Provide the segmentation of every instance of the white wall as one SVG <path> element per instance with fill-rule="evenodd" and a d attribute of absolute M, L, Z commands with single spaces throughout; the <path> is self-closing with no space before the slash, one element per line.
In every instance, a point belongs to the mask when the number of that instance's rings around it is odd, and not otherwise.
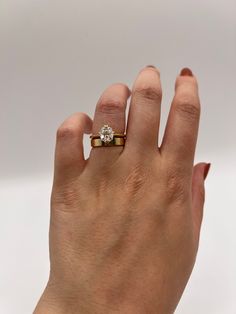
<path fill-rule="evenodd" d="M 122 82 L 131 85 L 140 68 L 148 64 L 155 64 L 161 71 L 163 90 L 162 131 L 173 93 L 175 78 L 181 67 L 189 66 L 198 77 L 202 104 L 202 116 L 196 157 L 196 161 L 212 162 L 212 168 L 207 181 L 207 196 L 201 242 L 196 266 L 176 314 L 236 314 L 236 302 L 233 298 L 236 294 L 236 205 L 236 149 L 235 145 L 236 127 L 235 123 L 236 109 L 236 60 L 236 2 L 232 0 L 206 1 L 178 1 L 126 0 L 113 1 L 109 0 L 91 1 L 1 0 L 0 8 L 0 179 L 0 314 L 24 314 L 32 311 L 46 281 L 49 267 L 47 239 L 55 130 L 65 117 L 76 111 L 84 111 L 92 115 L 97 100 L 104 89 L 111 83 Z M 88 138 L 86 138 L 86 152 L 90 151 Z"/>

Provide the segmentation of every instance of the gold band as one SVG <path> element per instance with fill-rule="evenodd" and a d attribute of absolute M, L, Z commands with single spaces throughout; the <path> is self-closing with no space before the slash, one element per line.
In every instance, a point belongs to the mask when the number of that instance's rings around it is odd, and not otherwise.
<path fill-rule="evenodd" d="M 122 134 L 117 133 L 113 134 L 113 137 L 121 137 L 125 138 L 126 136 L 126 134 Z M 90 135 L 90 139 L 91 138 L 95 139 L 100 138 L 100 135 Z"/>
<path fill-rule="evenodd" d="M 108 143 L 103 142 L 100 138 L 92 138 L 91 141 L 91 146 L 94 147 L 101 147 L 106 146 L 104 147 L 115 146 L 124 146 L 125 144 L 125 137 L 113 137 L 113 140 Z"/>

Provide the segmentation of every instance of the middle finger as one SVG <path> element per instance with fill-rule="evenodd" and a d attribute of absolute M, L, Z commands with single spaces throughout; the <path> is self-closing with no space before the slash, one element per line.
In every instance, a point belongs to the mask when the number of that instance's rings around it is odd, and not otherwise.
<path fill-rule="evenodd" d="M 139 153 L 148 149 L 152 149 L 153 151 L 157 151 L 158 145 L 158 137 L 160 118 L 160 108 L 162 96 L 162 91 L 159 72 L 154 66 L 148 66 L 140 71 L 134 83 L 132 90 L 131 102 L 129 112 L 127 127 L 127 139 L 124 151 L 137 150 Z"/>

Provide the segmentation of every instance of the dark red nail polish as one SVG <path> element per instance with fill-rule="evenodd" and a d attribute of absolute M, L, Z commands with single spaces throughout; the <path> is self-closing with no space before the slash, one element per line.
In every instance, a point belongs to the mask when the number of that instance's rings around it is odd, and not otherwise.
<path fill-rule="evenodd" d="M 180 76 L 193 76 L 193 73 L 192 72 L 189 68 L 185 67 L 187 68 L 183 68 L 180 73 Z"/>
<path fill-rule="evenodd" d="M 210 169 L 211 163 L 207 163 L 209 164 L 206 164 L 204 171 L 204 179 L 206 179 Z"/>

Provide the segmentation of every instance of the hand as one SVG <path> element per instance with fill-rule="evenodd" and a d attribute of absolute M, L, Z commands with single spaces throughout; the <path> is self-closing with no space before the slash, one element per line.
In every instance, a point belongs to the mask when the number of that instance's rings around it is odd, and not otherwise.
<path fill-rule="evenodd" d="M 196 77 L 185 67 L 176 80 L 174 98 L 171 107 L 162 143 L 158 147 L 158 135 L 162 94 L 159 71 L 153 67 L 146 67 L 140 71 L 134 83 L 131 93 L 128 87 L 122 83 L 112 85 L 106 89 L 98 101 L 93 122 L 85 113 L 77 113 L 67 119 L 58 130 L 55 157 L 54 181 L 51 198 L 50 245 L 50 276 L 44 292 L 36 308 L 35 313 L 92 314 L 103 313 L 166 314 L 173 313 L 180 299 L 193 268 L 198 247 L 204 200 L 204 183 L 210 164 L 201 163 L 193 167 L 194 156 L 198 130 L 200 111 L 200 104 Z M 126 146 L 92 148 L 89 157 L 86 161 L 83 152 L 83 133 L 91 133 L 96 134 L 104 124 L 109 124 L 117 133 L 127 132 Z M 127 101 L 131 94 L 131 99 L 127 127 L 125 127 L 125 112 Z"/>

